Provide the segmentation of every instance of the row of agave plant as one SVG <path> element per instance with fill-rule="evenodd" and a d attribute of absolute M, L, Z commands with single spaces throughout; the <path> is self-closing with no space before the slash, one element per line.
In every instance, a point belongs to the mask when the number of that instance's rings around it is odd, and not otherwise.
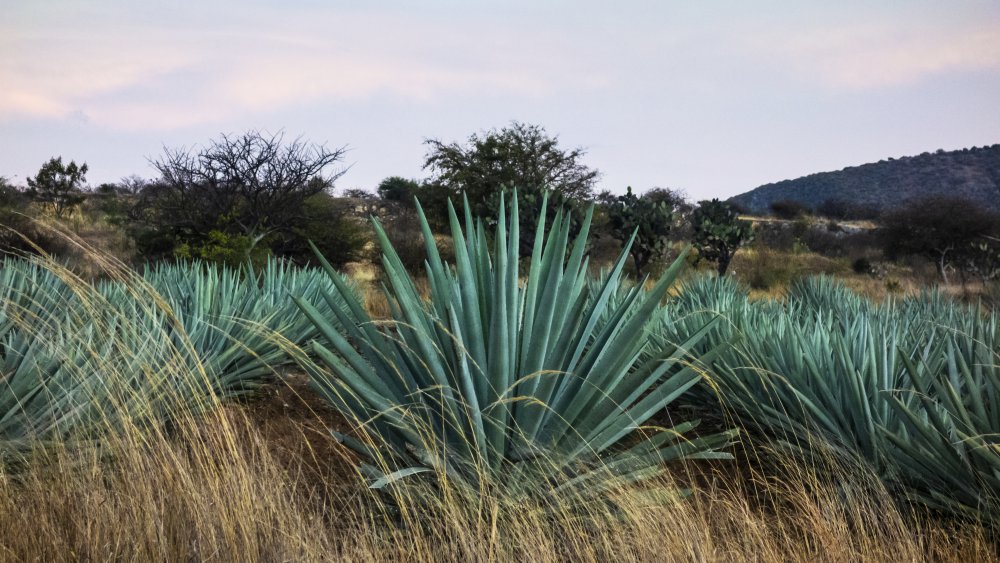
<path fill-rule="evenodd" d="M 329 315 L 329 308 L 319 293 L 333 284 L 318 270 L 301 270 L 272 260 L 260 273 L 208 266 L 197 262 L 149 267 L 142 275 L 120 270 L 114 278 L 91 285 L 52 261 L 7 258 L 0 263 L 0 451 L 9 458 L 40 443 L 89 441 L 126 428 L 167 421 L 177 415 L 208 408 L 220 400 L 248 394 L 272 377 L 277 367 L 292 363 L 295 349 L 316 336 L 315 328 L 300 312 L 292 297 L 315 303 Z"/>
<path fill-rule="evenodd" d="M 205 395 L 216 399 L 244 395 L 269 378 L 277 366 L 297 361 L 306 368 L 317 391 L 356 426 L 338 438 L 357 452 L 372 487 L 393 489 L 407 482 L 449 483 L 473 492 L 500 487 L 509 495 L 597 495 L 613 486 L 663 475 L 670 460 L 725 457 L 736 431 L 697 434 L 697 421 L 674 421 L 668 407 L 683 394 L 706 397 L 714 388 L 742 422 L 801 450 L 833 448 L 864 460 L 905 493 L 950 510 L 995 518 L 1000 474 L 998 382 L 994 359 L 998 332 L 994 318 L 934 296 L 877 306 L 824 279 L 802 283 L 785 302 L 753 302 L 730 280 L 698 280 L 671 297 L 669 291 L 685 261 L 683 255 L 648 289 L 625 278 L 627 247 L 608 271 L 593 275 L 586 254 L 590 213 L 574 236 L 572 219 L 559 211 L 549 226 L 543 209 L 530 256 L 519 256 L 519 213 L 516 197 L 491 225 L 448 207 L 456 262 L 444 263 L 418 203 L 426 247 L 429 300 L 420 292 L 377 221 L 373 225 L 383 251 L 384 291 L 391 313 L 388 319 L 372 319 L 349 281 L 323 261 L 324 272 L 293 269 L 273 262 L 261 274 L 188 265 L 158 266 L 133 279 L 88 285 L 57 269 L 8 260 L 0 270 L 0 434 L 5 452 L 30 439 L 88 438 L 95 426 L 115 427 L 118 418 L 161 420 L 178 408 L 205 408 Z M 653 495 L 675 491 L 648 488 Z"/>
<path fill-rule="evenodd" d="M 710 320 L 675 345 L 652 348 L 652 330 L 660 304 L 684 263 L 680 258 L 648 292 L 637 287 L 625 291 L 625 251 L 607 274 L 592 277 L 585 252 L 591 215 L 574 237 L 571 218 L 559 212 L 550 228 L 540 228 L 522 272 L 517 201 L 499 217 L 493 234 L 466 209 L 463 222 L 449 203 L 457 263 L 444 264 L 421 212 L 428 256 L 426 274 L 432 297 L 425 301 L 377 222 L 375 229 L 384 252 L 385 291 L 392 313 L 390 319 L 371 319 L 350 282 L 324 262 L 326 274 L 271 264 L 260 274 L 188 264 L 152 267 L 139 277 L 121 273 L 114 279 L 91 286 L 52 264 L 6 261 L 1 269 L 4 294 L 0 295 L 1 447 L 9 453 L 28 442 L 94 439 L 130 424 L 159 421 L 253 391 L 279 366 L 297 360 L 309 370 L 320 393 L 357 425 L 356 430 L 339 437 L 360 454 L 373 487 L 381 488 L 401 480 L 437 483 L 441 477 L 469 492 L 502 485 L 507 493 L 593 494 L 609 487 L 662 474 L 666 460 L 722 457 L 735 432 L 695 436 L 696 420 L 657 426 L 647 423 L 703 377 L 689 353 L 716 322 Z M 308 342 L 312 360 L 299 353 Z"/>
<path fill-rule="evenodd" d="M 807 278 L 793 284 L 785 301 L 751 300 L 746 289 L 730 278 L 699 278 L 685 285 L 677 298 L 664 310 L 659 333 L 663 341 L 672 341 L 714 318 L 722 319 L 699 345 L 705 351 L 729 342 L 711 363 L 713 394 L 703 393 L 706 404 L 719 405 L 719 396 L 746 427 L 753 427 L 802 455 L 835 454 L 850 462 L 860 461 L 877 472 L 888 485 L 904 496 L 959 514 L 1000 522 L 1000 326 L 994 313 L 985 314 L 979 307 L 957 303 L 935 292 L 878 304 L 858 295 L 830 277 Z"/>

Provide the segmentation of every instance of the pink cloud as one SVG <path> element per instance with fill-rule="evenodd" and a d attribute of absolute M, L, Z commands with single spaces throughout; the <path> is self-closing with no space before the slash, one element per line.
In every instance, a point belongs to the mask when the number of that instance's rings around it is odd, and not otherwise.
<path fill-rule="evenodd" d="M 1000 69 L 1000 29 L 987 23 L 980 25 L 940 27 L 928 26 L 895 27 L 887 25 L 870 25 L 837 27 L 824 30 L 794 33 L 781 37 L 755 37 L 748 42 L 752 50 L 772 58 L 780 64 L 788 65 L 796 72 L 831 87 L 851 89 L 881 88 L 910 84 L 943 72 Z"/>

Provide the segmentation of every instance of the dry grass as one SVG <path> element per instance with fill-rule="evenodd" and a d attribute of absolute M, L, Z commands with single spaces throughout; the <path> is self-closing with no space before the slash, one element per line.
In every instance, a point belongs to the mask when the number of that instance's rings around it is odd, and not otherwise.
<path fill-rule="evenodd" d="M 331 428 L 350 433 L 351 428 L 312 393 L 303 377 L 291 376 L 248 404 L 220 406 L 206 397 L 207 413 L 199 417 L 178 413 L 169 426 L 129 428 L 98 450 L 55 446 L 0 472 L 0 560 L 14 561 L 120 560 L 125 561 L 525 561 L 981 561 L 997 556 L 989 531 L 975 524 L 956 524 L 898 507 L 875 477 L 857 468 L 835 470 L 833 479 L 818 467 L 747 446 L 736 461 L 676 464 L 670 485 L 693 488 L 690 498 L 678 501 L 651 497 L 647 488 L 624 484 L 604 499 L 557 499 L 545 505 L 492 492 L 474 495 L 437 480 L 437 486 L 417 483 L 382 493 L 367 489 L 352 455 L 330 435 Z M 369 311 L 383 311 L 384 303 L 371 301 Z M 376 277 L 362 281 L 371 289 Z"/>
<path fill-rule="evenodd" d="M 872 477 L 842 476 L 840 486 L 830 485 L 809 468 L 789 464 L 764 471 L 747 460 L 676 469 L 677 479 L 696 486 L 688 500 L 652 502 L 639 488 L 623 487 L 612 496 L 618 512 L 597 509 L 580 519 L 568 510 L 543 510 L 539 506 L 488 495 L 473 499 L 453 491 L 407 488 L 388 498 L 375 496 L 361 484 L 348 453 L 323 430 L 338 420 L 300 383 L 274 389 L 261 402 L 219 409 L 200 420 L 188 419 L 178 432 L 105 458 L 61 452 L 19 474 L 0 477 L 0 556 L 5 560 L 125 560 L 312 561 L 341 559 L 373 561 L 793 561 L 981 561 L 996 555 L 987 531 L 974 525 L 957 527 L 900 511 Z M 394 503 L 402 507 L 398 514 L 386 509 Z"/>
<path fill-rule="evenodd" d="M 373 319 L 385 319 L 391 316 L 389 305 L 381 286 L 380 271 L 379 267 L 370 263 L 351 263 L 346 267 L 345 272 L 357 285 L 365 304 L 366 311 Z M 429 300 L 430 292 L 430 287 L 425 276 L 414 277 L 414 282 L 418 291 L 422 297 Z"/>

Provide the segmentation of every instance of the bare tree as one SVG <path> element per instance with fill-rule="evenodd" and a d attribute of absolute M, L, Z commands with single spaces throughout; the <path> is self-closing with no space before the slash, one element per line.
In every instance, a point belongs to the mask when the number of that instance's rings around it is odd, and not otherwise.
<path fill-rule="evenodd" d="M 299 138 L 285 143 L 284 133 L 266 134 L 259 131 L 250 131 L 238 136 L 223 135 L 199 150 L 165 148 L 163 157 L 150 162 L 162 176 L 155 186 L 156 220 L 181 232 L 202 235 L 215 230 L 246 236 L 251 240 L 251 249 L 270 234 L 290 230 L 301 217 L 304 201 L 309 197 L 332 188 L 334 181 L 345 173 L 344 169 L 328 170 L 343 158 L 347 148 L 328 149 L 325 145 L 308 143 Z"/>

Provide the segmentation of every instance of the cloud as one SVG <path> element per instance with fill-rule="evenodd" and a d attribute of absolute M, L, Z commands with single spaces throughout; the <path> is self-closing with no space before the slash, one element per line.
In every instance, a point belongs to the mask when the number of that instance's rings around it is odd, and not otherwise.
<path fill-rule="evenodd" d="M 8 54 L 0 63 L 0 120 L 23 117 L 65 119 L 84 112 L 94 124 L 123 129 L 168 129 L 218 121 L 250 112 L 264 112 L 303 103 L 362 99 L 367 96 L 386 95 L 417 101 L 430 101 L 446 96 L 480 93 L 538 96 L 560 87 L 593 86 L 599 82 L 583 73 L 561 73 L 530 49 L 518 46 L 517 38 L 502 30 L 450 29 L 411 25 L 397 18 L 375 19 L 360 15 L 300 14 L 293 23 L 284 22 L 279 29 L 294 29 L 295 33 L 279 32 L 264 19 L 206 28 L 165 28 L 154 25 L 118 26 L 80 31 L 57 27 L 9 32 L 0 47 Z M 498 53 L 491 45 L 510 45 Z"/>
<path fill-rule="evenodd" d="M 855 90 L 903 86 L 949 72 L 972 72 L 1000 69 L 1000 26 L 987 22 L 954 26 L 937 26 L 930 24 L 904 26 L 894 23 L 841 26 L 789 34 L 781 37 L 757 36 L 748 41 L 752 49 L 793 70 L 797 73 L 830 87 Z"/>

